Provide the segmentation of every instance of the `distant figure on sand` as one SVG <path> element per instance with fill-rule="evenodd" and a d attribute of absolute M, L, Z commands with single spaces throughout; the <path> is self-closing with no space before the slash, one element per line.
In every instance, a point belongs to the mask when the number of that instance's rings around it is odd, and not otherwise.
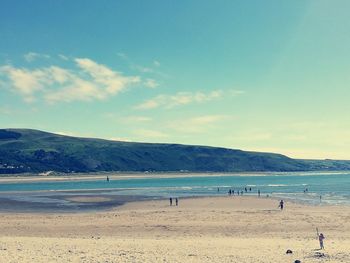
<path fill-rule="evenodd" d="M 325 238 L 323 234 L 324 233 L 320 233 L 318 236 L 319 241 L 320 245 L 320 249 L 324 249 L 324 246 L 323 241 Z"/>
<path fill-rule="evenodd" d="M 284 207 L 284 202 L 282 199 L 279 204 L 279 207 L 282 211 Z"/>
<path fill-rule="evenodd" d="M 245 192 L 247 192 L 247 188 L 245 186 Z"/>
<path fill-rule="evenodd" d="M 251 193 L 252 188 L 250 186 L 249 190 Z"/>
<path fill-rule="evenodd" d="M 230 188 L 228 192 L 229 196 L 231 196 L 232 192 Z"/>
<path fill-rule="evenodd" d="M 172 206 L 172 198 L 169 199 L 170 203 L 170 206 Z"/>
<path fill-rule="evenodd" d="M 106 181 L 109 182 L 109 177 L 107 175 Z"/>
<path fill-rule="evenodd" d="M 175 199 L 176 206 L 178 206 L 178 198 Z"/>
<path fill-rule="evenodd" d="M 258 189 L 258 195 L 260 198 L 260 189 Z"/>

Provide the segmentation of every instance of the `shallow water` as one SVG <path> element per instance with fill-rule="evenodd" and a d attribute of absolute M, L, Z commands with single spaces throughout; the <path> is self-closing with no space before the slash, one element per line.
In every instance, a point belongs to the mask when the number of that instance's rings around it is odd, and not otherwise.
<path fill-rule="evenodd" d="M 235 190 L 235 196 L 238 190 L 243 191 L 243 195 L 257 195 L 257 191 L 260 190 L 262 196 L 266 196 L 284 198 L 300 202 L 304 202 L 312 204 L 341 204 L 350 205 L 350 172 L 320 173 L 270 173 L 246 176 L 237 174 L 228 175 L 226 174 L 218 174 L 208 176 L 204 174 L 190 175 L 185 174 L 181 177 L 159 178 L 159 176 L 150 178 L 140 177 L 107 181 L 103 180 L 67 181 L 16 182 L 0 184 L 0 196 L 5 196 L 17 199 L 35 202 L 48 202 L 47 196 L 58 195 L 73 190 L 70 194 L 83 194 L 90 195 L 92 190 L 97 189 L 105 195 L 134 195 L 160 197 L 170 197 L 208 196 L 227 195 L 229 189 Z M 40 190 L 40 194 L 35 193 Z M 304 193 L 305 189 L 309 190 Z M 50 198 L 49 202 L 53 202 Z"/>

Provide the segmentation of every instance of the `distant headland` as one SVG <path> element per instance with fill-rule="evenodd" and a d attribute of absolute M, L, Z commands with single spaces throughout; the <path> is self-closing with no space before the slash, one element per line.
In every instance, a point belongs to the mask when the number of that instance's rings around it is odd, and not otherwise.
<path fill-rule="evenodd" d="M 151 143 L 145 143 L 103 140 L 104 139 L 71 137 L 30 129 L 0 129 L 0 174 L 31 173 L 46 173 L 50 171 L 65 173 L 112 172 L 221 172 L 239 172 L 320 171 L 350 170 L 350 161 L 344 160 L 316 160 L 294 159 L 280 154 L 272 153 L 255 152 L 215 147 L 177 144 Z"/>

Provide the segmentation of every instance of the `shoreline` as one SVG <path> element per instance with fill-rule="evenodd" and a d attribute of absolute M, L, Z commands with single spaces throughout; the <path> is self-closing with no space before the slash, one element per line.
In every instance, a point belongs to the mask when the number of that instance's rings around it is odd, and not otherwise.
<path fill-rule="evenodd" d="M 346 174 L 350 173 L 349 169 L 342 171 L 302 171 L 280 172 L 153 172 L 146 173 L 144 172 L 111 172 L 85 173 L 54 175 L 45 175 L 35 174 L 25 175 L 21 174 L 11 175 L 0 175 L 0 183 L 23 182 L 52 181 L 79 181 L 104 180 L 108 176 L 112 180 L 136 179 L 159 178 L 171 178 L 194 177 L 231 176 L 241 176 L 245 177 L 254 176 L 271 176 L 298 175 L 302 176 L 307 175 L 315 175 Z"/>

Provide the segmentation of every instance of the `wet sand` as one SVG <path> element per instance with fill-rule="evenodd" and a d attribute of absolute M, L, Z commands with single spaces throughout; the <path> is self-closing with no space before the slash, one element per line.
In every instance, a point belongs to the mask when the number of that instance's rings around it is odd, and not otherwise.
<path fill-rule="evenodd" d="M 84 213 L 0 213 L 0 259 L 4 262 L 248 262 L 294 262 L 297 258 L 303 262 L 350 262 L 350 208 L 333 206 L 308 206 L 286 202 L 284 211 L 277 210 L 277 200 L 249 197 L 209 197 L 199 198 L 180 199 L 178 207 L 174 206 L 170 207 L 168 200 L 142 201 L 127 203 L 109 211 Z M 316 226 L 326 235 L 325 244 L 326 250 L 320 252 L 316 234 Z M 287 249 L 291 249 L 294 253 L 290 255 L 285 254 Z"/>
<path fill-rule="evenodd" d="M 122 205 L 126 203 L 131 202 L 154 199 L 153 197 L 147 196 L 141 196 L 121 195 L 115 194 L 115 189 L 111 195 L 111 190 L 92 190 L 90 191 L 84 190 L 82 191 L 55 191 L 51 192 L 47 191 L 27 192 L 24 193 L 18 192 L 7 193 L 9 192 L 0 193 L 0 213 L 67 213 L 95 212 L 100 211 L 106 211 Z"/>

